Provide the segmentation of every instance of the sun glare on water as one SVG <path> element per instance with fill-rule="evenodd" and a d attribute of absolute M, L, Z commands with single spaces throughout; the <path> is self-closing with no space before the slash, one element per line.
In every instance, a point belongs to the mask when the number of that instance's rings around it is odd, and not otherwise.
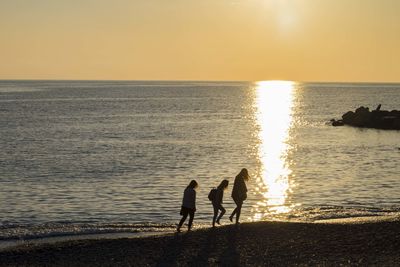
<path fill-rule="evenodd" d="M 258 151 L 259 160 L 261 165 L 257 191 L 262 194 L 263 200 L 258 202 L 253 208 L 253 220 L 259 220 L 266 216 L 273 214 L 280 214 L 289 212 L 291 208 L 286 202 L 288 194 L 290 190 L 289 176 L 291 172 L 287 163 L 287 155 L 289 148 L 287 142 L 292 121 L 292 111 L 294 87 L 294 83 L 287 81 L 262 81 L 256 83 L 256 100 L 255 104 L 256 110 L 256 119 L 259 129 L 258 136 L 259 140 Z"/>

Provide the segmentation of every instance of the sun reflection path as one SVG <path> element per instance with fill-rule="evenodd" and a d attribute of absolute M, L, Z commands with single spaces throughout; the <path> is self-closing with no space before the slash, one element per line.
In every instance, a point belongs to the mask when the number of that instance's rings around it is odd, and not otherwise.
<path fill-rule="evenodd" d="M 287 156 L 289 148 L 287 143 L 292 120 L 292 113 L 294 86 L 294 82 L 284 81 L 263 81 L 256 84 L 256 117 L 259 128 L 258 135 L 259 139 L 258 154 L 261 166 L 257 190 L 263 195 L 263 200 L 258 202 L 254 209 L 254 213 L 253 220 L 259 220 L 268 215 L 277 215 L 287 213 L 291 210 L 291 206 L 286 202 L 290 189 L 289 176 L 291 172 L 287 163 Z"/>

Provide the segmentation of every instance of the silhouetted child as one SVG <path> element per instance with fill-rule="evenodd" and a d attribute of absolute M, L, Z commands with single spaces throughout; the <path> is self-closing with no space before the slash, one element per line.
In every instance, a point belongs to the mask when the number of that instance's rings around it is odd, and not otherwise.
<path fill-rule="evenodd" d="M 195 201 L 196 203 L 196 193 L 195 188 L 197 188 L 198 184 L 195 180 L 192 180 L 189 185 L 188 185 L 184 191 L 184 193 L 180 215 L 182 215 L 182 219 L 180 221 L 178 225 L 177 230 L 179 233 L 181 227 L 185 221 L 188 215 L 189 215 L 188 231 L 192 230 L 191 229 L 194 217 L 194 214 L 196 210 Z"/>
<path fill-rule="evenodd" d="M 215 223 L 220 224 L 220 220 L 225 213 L 226 211 L 224 207 L 222 206 L 223 200 L 223 195 L 224 191 L 228 186 L 229 183 L 228 180 L 223 180 L 216 189 L 212 189 L 214 190 L 212 198 L 212 203 L 214 211 L 213 221 L 212 222 L 212 226 L 215 227 Z M 218 216 L 218 211 L 221 211 L 220 215 Z"/>

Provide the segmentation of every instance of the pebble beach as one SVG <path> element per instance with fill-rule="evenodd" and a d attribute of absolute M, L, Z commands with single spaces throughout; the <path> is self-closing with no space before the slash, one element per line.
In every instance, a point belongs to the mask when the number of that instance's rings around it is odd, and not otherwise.
<path fill-rule="evenodd" d="M 194 231 L 139 238 L 106 240 L 87 240 L 73 241 L 35 246 L 22 246 L 6 250 L 0 252 L 0 266 L 398 266 L 400 262 L 400 223 L 398 219 L 383 221 L 365 221 L 349 223 L 306 223 L 272 222 L 243 223 L 238 227 L 234 225 L 228 225 L 215 228 L 198 229 Z"/>

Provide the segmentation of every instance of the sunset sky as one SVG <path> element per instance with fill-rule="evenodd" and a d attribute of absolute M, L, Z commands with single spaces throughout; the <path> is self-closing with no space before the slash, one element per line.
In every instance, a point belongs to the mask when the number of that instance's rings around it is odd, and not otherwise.
<path fill-rule="evenodd" d="M 384 82 L 400 82 L 400 1 L 394 0 L 170 0 L 0 0 L 0 79 L 97 79 L 160 80 L 270 80 Z"/>

